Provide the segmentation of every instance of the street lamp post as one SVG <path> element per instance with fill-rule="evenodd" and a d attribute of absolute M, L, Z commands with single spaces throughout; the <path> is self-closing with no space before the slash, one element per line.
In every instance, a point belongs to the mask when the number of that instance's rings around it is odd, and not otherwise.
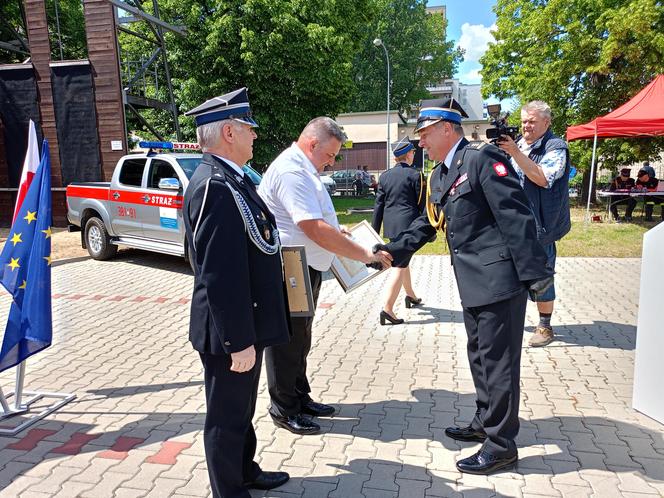
<path fill-rule="evenodd" d="M 387 69 L 387 130 L 386 153 L 386 170 L 389 169 L 390 163 L 390 65 L 388 52 L 385 45 L 380 38 L 376 38 L 373 42 L 374 46 L 378 47 L 382 47 L 385 53 Z"/>

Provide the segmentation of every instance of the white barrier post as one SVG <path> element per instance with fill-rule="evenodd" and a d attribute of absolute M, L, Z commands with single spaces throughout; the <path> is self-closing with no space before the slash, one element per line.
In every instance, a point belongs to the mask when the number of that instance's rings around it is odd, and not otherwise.
<path fill-rule="evenodd" d="M 661 312 L 662 301 L 661 284 L 664 279 L 664 223 L 661 223 L 644 234 L 643 251 L 641 265 L 641 275 L 635 358 L 634 384 L 633 391 L 633 408 L 659 422 L 664 424 L 664 396 L 662 396 L 662 380 L 661 376 L 662 354 L 664 350 L 664 343 L 663 322 Z"/>

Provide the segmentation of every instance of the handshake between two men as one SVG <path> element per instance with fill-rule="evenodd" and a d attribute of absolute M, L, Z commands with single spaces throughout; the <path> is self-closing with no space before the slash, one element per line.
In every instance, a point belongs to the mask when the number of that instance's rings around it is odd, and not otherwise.
<path fill-rule="evenodd" d="M 546 295 L 547 291 L 554 285 L 554 276 L 552 275 L 523 282 L 527 291 L 531 301 L 536 302 L 541 302 Z M 381 262 L 375 261 L 376 262 L 367 263 L 367 266 L 379 270 L 389 267 L 392 263 L 393 259 L 389 252 L 389 247 L 385 244 L 375 244 L 372 249 L 373 253 L 381 258 Z"/>

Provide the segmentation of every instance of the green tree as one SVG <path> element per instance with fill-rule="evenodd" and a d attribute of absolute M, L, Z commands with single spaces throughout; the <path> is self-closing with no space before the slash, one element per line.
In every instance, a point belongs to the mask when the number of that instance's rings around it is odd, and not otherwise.
<path fill-rule="evenodd" d="M 29 52 L 24 10 L 22 0 L 9 0 L 0 2 L 0 41 L 7 43 L 20 52 L 14 50 L 10 50 L 4 47 L 0 47 L 0 64 L 20 63 L 29 56 Z"/>
<path fill-rule="evenodd" d="M 163 16 L 175 23 L 186 25 L 188 37 L 182 38 L 168 34 L 169 54 L 178 104 L 183 111 L 192 108 L 207 99 L 242 86 L 248 86 L 253 111 L 260 126 L 254 150 L 254 162 L 260 165 L 268 164 L 277 153 L 295 139 L 302 128 L 311 118 L 320 115 L 336 115 L 346 107 L 353 89 L 352 69 L 354 58 L 372 15 L 371 0 L 323 0 L 316 2 L 305 0 L 276 1 L 270 0 L 221 0 L 217 1 L 195 0 L 166 0 L 161 6 Z M 182 117 L 181 123 L 189 138 L 193 136 L 193 120 Z"/>
<path fill-rule="evenodd" d="M 377 14 L 365 28 L 360 50 L 355 57 L 354 66 L 355 90 L 347 111 L 371 111 L 385 109 L 387 87 L 386 82 L 387 77 L 385 56 L 382 48 L 373 46 L 373 40 L 380 37 L 389 52 L 391 75 L 390 109 L 405 110 L 420 100 L 431 96 L 425 86 L 436 83 L 453 75 L 458 64 L 463 59 L 461 49 L 455 49 L 453 41 L 446 41 L 446 32 L 447 22 L 442 14 L 426 14 L 426 0 L 375 0 Z"/>
<path fill-rule="evenodd" d="M 562 136 L 567 126 L 586 122 L 610 111 L 627 101 L 656 76 L 664 71 L 664 8 L 659 0 L 498 0 L 494 8 L 497 18 L 496 43 L 491 44 L 481 60 L 484 96 L 493 95 L 502 99 L 514 97 L 523 102 L 535 99 L 546 100 L 554 111 L 553 129 Z M 600 141 L 599 152 L 605 165 L 612 166 L 657 156 L 664 146 L 663 139 L 613 139 Z M 574 163 L 581 170 L 589 169 L 592 141 L 572 142 L 570 149 Z"/>

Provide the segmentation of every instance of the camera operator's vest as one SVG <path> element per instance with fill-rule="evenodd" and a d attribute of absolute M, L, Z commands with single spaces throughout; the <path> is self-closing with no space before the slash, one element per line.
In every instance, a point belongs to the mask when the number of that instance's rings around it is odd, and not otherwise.
<path fill-rule="evenodd" d="M 531 204 L 537 222 L 540 242 L 544 245 L 552 243 L 560 239 L 569 232 L 571 225 L 569 203 L 569 181 L 570 163 L 569 152 L 565 141 L 553 135 L 550 128 L 538 141 L 535 146 L 530 152 L 528 157 L 538 165 L 547 151 L 559 149 L 564 149 L 566 153 L 566 163 L 564 172 L 562 177 L 554 181 L 550 189 L 541 187 L 532 182 L 524 174 L 524 190 Z"/>

